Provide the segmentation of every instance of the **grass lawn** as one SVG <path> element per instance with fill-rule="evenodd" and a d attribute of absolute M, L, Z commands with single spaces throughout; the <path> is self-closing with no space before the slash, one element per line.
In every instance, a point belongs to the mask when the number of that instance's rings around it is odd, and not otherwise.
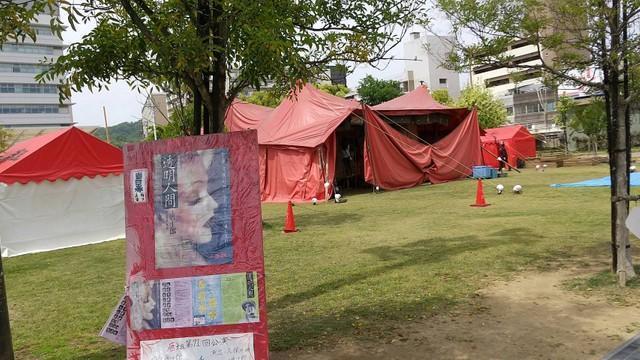
<path fill-rule="evenodd" d="M 378 194 L 347 195 L 347 204 L 297 205 L 294 210 L 299 233 L 281 234 L 285 210 L 283 203 L 263 205 L 269 325 L 272 350 L 322 346 L 336 340 L 382 338 L 404 322 L 442 312 L 466 300 L 489 281 L 531 267 L 544 268 L 571 257 L 607 255 L 609 249 L 608 188 L 552 189 L 548 185 L 555 182 L 570 182 L 608 175 L 607 166 L 549 169 L 542 174 L 529 169 L 520 174 L 513 172 L 505 179 L 486 181 L 485 190 L 490 207 L 470 208 L 475 196 L 475 181 L 463 181 Z M 97 334 L 124 289 L 124 240 L 4 260 L 14 341 L 18 359 L 123 359 L 123 350 L 100 339 Z M 524 187 L 524 195 L 495 195 L 493 188 L 500 181 L 509 191 L 517 182 Z"/>

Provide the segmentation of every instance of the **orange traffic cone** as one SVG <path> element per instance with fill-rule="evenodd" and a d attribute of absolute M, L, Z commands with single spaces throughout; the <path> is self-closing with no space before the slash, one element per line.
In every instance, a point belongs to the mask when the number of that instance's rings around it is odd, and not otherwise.
<path fill-rule="evenodd" d="M 295 222 L 291 200 L 290 202 L 289 200 L 286 214 L 284 228 L 283 230 L 285 233 L 296 232 L 299 230 L 296 228 Z"/>
<path fill-rule="evenodd" d="M 470 205 L 470 206 L 475 207 L 485 207 L 491 205 L 487 203 L 486 204 L 484 196 L 482 180 L 479 178 L 477 183 L 477 187 L 476 200 L 475 204 Z"/>

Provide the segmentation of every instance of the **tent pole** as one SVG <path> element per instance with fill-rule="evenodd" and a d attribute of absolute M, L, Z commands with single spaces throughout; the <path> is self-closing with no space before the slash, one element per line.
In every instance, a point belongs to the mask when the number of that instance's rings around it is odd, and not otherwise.
<path fill-rule="evenodd" d="M 10 329 L 10 325 L 8 307 L 4 277 L 4 272 L 2 262 L 2 257 L 0 254 L 0 359 L 13 360 L 14 358 L 12 343 L 12 339 Z"/>
<path fill-rule="evenodd" d="M 107 143 L 111 144 L 110 139 L 107 116 L 106 108 L 107 107 L 103 106 L 103 110 L 105 126 L 106 139 Z"/>

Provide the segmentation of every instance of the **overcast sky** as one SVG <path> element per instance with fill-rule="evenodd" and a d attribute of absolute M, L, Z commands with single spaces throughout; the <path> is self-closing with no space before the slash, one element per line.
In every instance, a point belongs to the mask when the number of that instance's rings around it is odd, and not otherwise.
<path fill-rule="evenodd" d="M 87 89 L 72 95 L 74 121 L 81 125 L 104 126 L 103 105 L 106 109 L 109 126 L 123 122 L 135 121 L 139 119 L 146 94 L 131 90 L 124 81 L 111 83 L 110 90 L 91 92 Z M 380 65 L 384 67 L 380 70 L 367 65 L 358 65 L 352 75 L 348 75 L 347 82 L 348 87 L 355 90 L 360 79 L 370 74 L 377 78 L 388 79 L 400 79 L 404 69 L 404 61 L 392 61 Z M 64 44 L 70 44 L 78 41 L 96 25 L 90 24 L 77 25 L 77 31 L 73 31 L 70 27 L 63 34 Z M 388 54 L 397 58 L 403 57 L 403 48 L 401 43 Z M 420 28 L 415 27 L 409 31 L 424 31 Z"/>

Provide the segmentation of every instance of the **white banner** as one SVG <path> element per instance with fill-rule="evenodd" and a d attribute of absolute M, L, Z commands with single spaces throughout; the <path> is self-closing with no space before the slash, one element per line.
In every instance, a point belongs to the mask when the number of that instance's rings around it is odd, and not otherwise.
<path fill-rule="evenodd" d="M 140 360 L 255 360 L 253 345 L 253 334 L 249 333 L 240 333 L 238 334 L 229 334 L 195 337 L 142 341 L 140 342 L 141 354 Z"/>

